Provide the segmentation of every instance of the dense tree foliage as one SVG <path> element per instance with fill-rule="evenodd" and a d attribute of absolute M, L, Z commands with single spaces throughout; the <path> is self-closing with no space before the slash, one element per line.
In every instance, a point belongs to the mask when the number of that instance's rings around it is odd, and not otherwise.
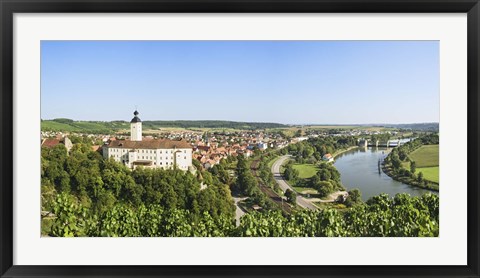
<path fill-rule="evenodd" d="M 332 154 L 336 152 L 335 151 L 357 145 L 357 141 L 355 137 L 349 136 L 337 136 L 333 137 L 325 137 L 309 138 L 309 139 L 295 144 L 291 144 L 285 149 L 283 154 L 289 153 L 295 157 L 296 162 L 301 163 L 309 163 L 313 164 L 317 162 L 322 161 L 323 156 L 328 153 Z"/>
<path fill-rule="evenodd" d="M 278 208 L 260 189 L 259 181 L 257 179 L 253 174 L 250 167 L 252 162 L 248 160 L 242 156 L 238 156 L 237 161 L 237 169 L 236 167 L 237 178 L 233 187 L 232 191 L 240 195 L 247 196 L 249 197 L 247 203 L 251 205 L 255 204 L 260 206 L 266 210 L 277 210 Z M 261 173 L 265 169 L 260 169 L 260 171 L 258 170 L 256 171 Z M 263 168 L 267 167 L 265 163 L 262 167 Z M 268 179 L 270 179 L 270 175 L 268 175 Z M 265 186 L 269 186 L 268 184 L 264 184 Z M 260 166 L 261 164 L 264 162 L 260 162 Z"/>
<path fill-rule="evenodd" d="M 99 153 L 92 151 L 86 144 L 75 144 L 69 154 L 63 145 L 60 144 L 53 148 L 42 148 L 42 210 L 52 212 L 58 217 L 56 223 L 52 228 L 52 234 L 57 235 L 69 235 L 76 229 L 71 225 L 81 226 L 86 224 L 75 221 L 81 214 L 94 215 L 100 218 L 116 209 L 129 210 L 136 213 L 143 208 L 154 206 L 168 211 L 175 210 L 187 210 L 191 212 L 188 216 L 190 220 L 203 219 L 206 213 L 214 219 L 226 218 L 233 219 L 235 209 L 229 187 L 224 181 L 231 179 L 226 175 L 213 175 L 206 171 L 195 174 L 174 169 L 170 170 L 138 168 L 132 171 L 121 164 L 110 159 L 104 160 Z M 63 214 L 68 212 L 76 218 L 58 218 Z M 70 223 L 67 229 L 58 227 L 59 223 Z M 61 205 L 64 203 L 72 203 L 71 207 Z M 201 183 L 205 184 L 205 188 L 201 191 Z M 219 167 L 219 173 L 224 171 Z"/>
<path fill-rule="evenodd" d="M 296 204 L 296 200 L 297 194 L 293 191 L 289 189 L 287 189 L 285 193 L 285 197 L 286 197 L 288 202 L 295 205 Z"/>
<path fill-rule="evenodd" d="M 135 209 L 123 204 L 117 204 L 109 211 L 99 214 L 94 214 L 89 213 L 65 194 L 60 194 L 57 198 L 55 204 L 55 212 L 57 217 L 52 229 L 52 236 L 117 236 L 174 237 L 211 236 L 290 237 L 385 237 L 389 236 L 398 237 L 439 236 L 439 201 L 438 196 L 431 194 L 426 194 L 421 197 L 411 197 L 406 194 L 397 194 L 393 199 L 384 194 L 370 199 L 364 204 L 341 211 L 333 209 L 326 209 L 318 211 L 303 210 L 287 216 L 282 215 L 279 211 L 269 211 L 265 213 L 250 213 L 242 217 L 240 225 L 236 228 L 232 219 L 224 215 L 215 218 L 206 212 L 196 216 L 192 222 L 192 212 L 184 209 L 166 209 L 159 205 L 142 205 Z"/>

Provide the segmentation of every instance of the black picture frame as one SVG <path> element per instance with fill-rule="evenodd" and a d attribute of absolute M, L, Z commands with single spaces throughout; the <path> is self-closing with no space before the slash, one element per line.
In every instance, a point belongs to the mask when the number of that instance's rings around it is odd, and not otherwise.
<path fill-rule="evenodd" d="M 1 42 L 1 109 L 0 164 L 0 277 L 189 277 L 318 277 L 479 277 L 479 234 L 479 166 L 478 162 L 480 155 L 478 147 L 479 137 L 479 85 L 480 73 L 479 69 L 480 37 L 479 19 L 480 5 L 478 0 L 324 0 L 234 0 L 229 1 L 207 0 L 123 0 L 119 1 L 103 0 L 0 0 L 2 37 Z M 468 37 L 468 191 L 467 205 L 468 209 L 468 264 L 464 266 L 280 266 L 95 266 L 35 266 L 13 265 L 13 146 L 16 140 L 12 136 L 13 127 L 13 13 L 131 13 L 169 13 L 173 12 L 188 13 L 241 13 L 245 12 L 254 13 L 422 13 L 467 13 Z"/>

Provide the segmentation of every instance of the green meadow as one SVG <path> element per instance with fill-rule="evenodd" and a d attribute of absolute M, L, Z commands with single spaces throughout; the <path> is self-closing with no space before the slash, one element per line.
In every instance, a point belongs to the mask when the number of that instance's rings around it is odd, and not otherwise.
<path fill-rule="evenodd" d="M 429 180 L 433 182 L 439 183 L 439 145 L 424 145 L 416 150 L 409 154 L 409 158 L 416 163 L 416 172 L 417 174 L 421 172 L 426 180 Z M 410 165 L 404 165 L 408 167 Z"/>
<path fill-rule="evenodd" d="M 318 171 L 318 167 L 316 165 L 310 164 L 293 164 L 292 168 L 298 170 L 299 172 L 299 178 L 303 179 L 310 178 L 315 175 Z"/>
<path fill-rule="evenodd" d="M 419 174 L 417 173 L 422 172 L 425 179 L 428 180 L 438 183 L 439 183 L 439 168 L 438 166 L 436 167 L 427 167 L 417 168 L 416 170 L 416 174 Z"/>
<path fill-rule="evenodd" d="M 421 147 L 414 151 L 409 154 L 410 159 L 416 162 L 416 166 L 419 168 L 428 167 L 434 167 L 439 165 L 439 145 L 425 145 Z"/>

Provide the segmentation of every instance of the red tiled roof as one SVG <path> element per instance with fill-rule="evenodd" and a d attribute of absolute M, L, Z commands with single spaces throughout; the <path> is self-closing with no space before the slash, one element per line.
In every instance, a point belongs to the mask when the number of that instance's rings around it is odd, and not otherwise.
<path fill-rule="evenodd" d="M 165 149 L 182 148 L 182 149 L 189 148 L 193 148 L 190 144 L 184 140 L 180 140 L 158 139 L 151 139 L 153 140 L 143 141 L 120 140 L 116 140 L 109 143 L 108 147 L 113 148 L 141 149 Z"/>
<path fill-rule="evenodd" d="M 60 144 L 60 140 L 51 138 L 47 138 L 49 139 L 45 139 L 43 143 L 42 142 L 42 147 L 52 148 L 59 144 Z"/>

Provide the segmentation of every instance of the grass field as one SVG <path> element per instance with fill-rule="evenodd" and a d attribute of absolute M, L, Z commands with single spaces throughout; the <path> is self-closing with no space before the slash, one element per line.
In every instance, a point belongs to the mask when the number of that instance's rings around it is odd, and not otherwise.
<path fill-rule="evenodd" d="M 96 133 L 108 132 L 116 130 L 123 129 L 127 130 L 129 128 L 128 123 L 110 122 L 89 122 L 85 121 L 63 122 L 59 122 L 51 120 L 45 120 L 41 122 L 41 129 L 44 130 L 54 131 L 73 132 L 98 132 Z"/>
<path fill-rule="evenodd" d="M 312 164 L 293 164 L 293 169 L 295 169 L 299 171 L 299 178 L 304 179 L 309 178 L 313 176 L 317 173 L 318 169 L 318 167 Z"/>
<path fill-rule="evenodd" d="M 62 131 L 68 131 L 72 132 L 75 131 L 75 127 L 72 126 L 68 124 L 51 121 L 42 121 L 41 124 L 41 129 L 43 130 Z"/>
<path fill-rule="evenodd" d="M 439 165 L 439 145 L 424 145 L 416 150 L 409 154 L 410 159 L 416 162 L 416 166 L 419 168 L 430 167 L 434 167 Z"/>
<path fill-rule="evenodd" d="M 425 180 L 429 180 L 433 182 L 439 183 L 439 145 L 424 145 L 416 150 L 409 154 L 409 158 L 414 161 L 415 161 L 416 165 L 416 174 L 422 172 Z M 407 169 L 411 166 L 407 163 L 402 165 Z"/>
<path fill-rule="evenodd" d="M 318 191 L 313 188 L 307 187 L 292 186 L 293 189 L 298 192 L 304 194 L 318 194 Z"/>
<path fill-rule="evenodd" d="M 434 182 L 439 183 L 439 167 L 437 166 L 435 167 L 427 167 L 417 168 L 416 170 L 416 174 L 419 174 L 417 173 L 422 172 L 424 177 L 424 179 L 429 180 Z"/>

